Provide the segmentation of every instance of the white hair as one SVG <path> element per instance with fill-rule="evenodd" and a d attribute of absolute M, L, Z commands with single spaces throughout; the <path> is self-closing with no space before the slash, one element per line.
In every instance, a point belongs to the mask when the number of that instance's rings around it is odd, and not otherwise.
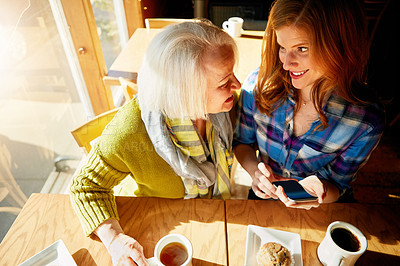
<path fill-rule="evenodd" d="M 235 62 L 237 61 L 237 47 L 235 42 L 229 35 L 219 28 L 208 21 L 199 21 L 197 22 L 187 22 L 171 25 L 167 27 L 154 37 L 147 50 L 143 62 L 138 74 L 138 96 L 140 107 L 144 107 L 151 111 L 158 111 L 171 118 L 207 119 L 206 106 L 206 101 L 207 79 L 202 59 L 205 52 L 209 49 L 215 49 L 225 45 L 233 50 Z"/>

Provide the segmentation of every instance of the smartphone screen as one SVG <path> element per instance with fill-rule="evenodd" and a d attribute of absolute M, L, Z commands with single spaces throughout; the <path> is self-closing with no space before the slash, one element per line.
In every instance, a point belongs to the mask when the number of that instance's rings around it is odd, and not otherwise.
<path fill-rule="evenodd" d="M 288 180 L 284 181 L 276 181 L 271 183 L 276 187 L 281 186 L 282 186 L 283 189 L 289 200 L 296 202 L 316 201 L 318 198 L 309 194 L 297 181 L 293 180 Z"/>

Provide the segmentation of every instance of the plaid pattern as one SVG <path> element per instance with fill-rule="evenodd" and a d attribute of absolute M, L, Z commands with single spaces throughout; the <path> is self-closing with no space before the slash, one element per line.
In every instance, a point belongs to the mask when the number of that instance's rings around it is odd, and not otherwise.
<path fill-rule="evenodd" d="M 283 175 L 285 169 L 290 172 L 290 176 L 299 180 L 311 175 L 316 175 L 320 178 L 330 180 L 342 191 L 350 187 L 349 183 L 355 179 L 355 174 L 366 161 L 371 153 L 378 143 L 384 128 L 383 108 L 377 105 L 357 106 L 350 104 L 335 94 L 331 95 L 323 109 L 329 120 L 329 126 L 323 130 L 314 130 L 320 123 L 319 119 L 313 122 L 309 131 L 302 136 L 294 137 L 293 132 L 293 113 L 296 102 L 289 96 L 280 107 L 269 117 L 258 110 L 256 106 L 253 91 L 257 81 L 258 69 L 250 74 L 243 84 L 241 98 L 238 105 L 239 113 L 234 135 L 234 146 L 240 144 L 257 144 L 261 155 L 264 159 L 269 158 L 268 162 L 275 174 Z"/>

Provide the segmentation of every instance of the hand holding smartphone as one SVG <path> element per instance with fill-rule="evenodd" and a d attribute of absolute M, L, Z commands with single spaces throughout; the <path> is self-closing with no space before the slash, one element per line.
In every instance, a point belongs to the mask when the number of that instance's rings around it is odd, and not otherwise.
<path fill-rule="evenodd" d="M 287 180 L 283 181 L 276 181 L 271 183 L 277 188 L 278 186 L 282 186 L 283 189 L 290 201 L 295 202 L 308 202 L 317 201 L 318 197 L 312 195 L 307 192 L 301 185 L 298 181 L 294 180 Z"/>

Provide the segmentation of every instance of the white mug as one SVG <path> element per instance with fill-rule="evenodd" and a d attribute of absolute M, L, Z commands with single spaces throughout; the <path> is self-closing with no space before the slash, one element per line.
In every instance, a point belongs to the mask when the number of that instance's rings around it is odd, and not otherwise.
<path fill-rule="evenodd" d="M 335 265 L 350 266 L 354 265 L 357 260 L 367 249 L 367 242 L 366 238 L 361 231 L 354 226 L 348 223 L 340 221 L 336 221 L 331 223 L 328 227 L 324 238 L 318 247 L 317 252 L 320 262 L 324 265 L 332 266 Z"/>
<path fill-rule="evenodd" d="M 227 20 L 229 21 L 224 21 L 222 25 L 223 29 L 231 36 L 233 37 L 237 37 L 241 36 L 242 32 L 242 28 L 244 20 L 242 18 L 238 17 L 232 17 Z"/>
<path fill-rule="evenodd" d="M 154 257 L 151 258 L 147 260 L 150 266 L 164 266 L 162 256 L 162 251 L 168 244 L 170 248 L 172 244 L 172 246 L 181 244 L 186 250 L 187 254 L 187 258 L 186 260 L 182 262 L 181 266 L 191 266 L 192 262 L 193 250 L 191 242 L 184 236 L 180 234 L 168 234 L 159 240 L 154 250 Z M 178 244 L 175 243 L 180 243 Z"/>

